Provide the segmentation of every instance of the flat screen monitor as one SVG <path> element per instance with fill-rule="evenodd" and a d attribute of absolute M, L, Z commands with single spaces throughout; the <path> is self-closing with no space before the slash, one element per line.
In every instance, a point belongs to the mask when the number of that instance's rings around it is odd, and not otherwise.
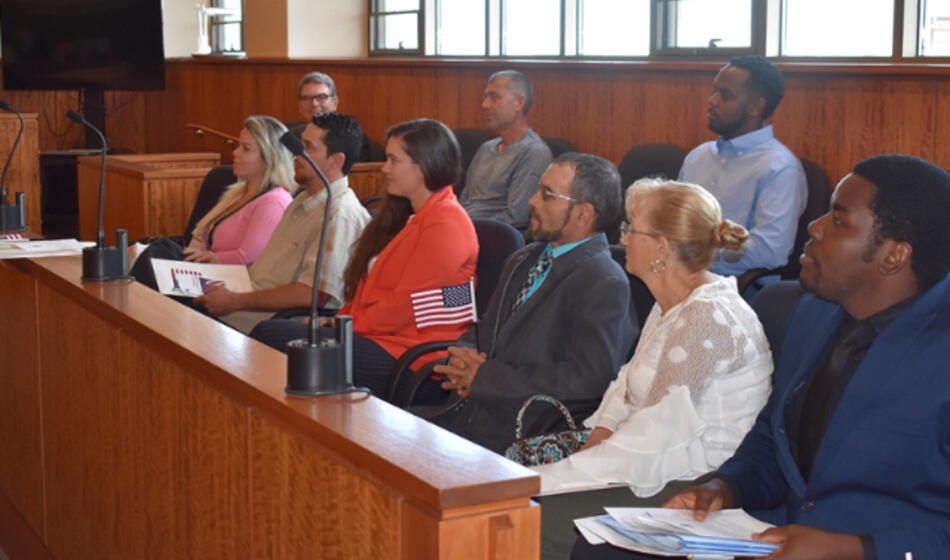
<path fill-rule="evenodd" d="M 2 67 L 4 90 L 163 90 L 165 81 L 163 33 L 161 0 L 0 0 L 0 33 L 2 37 Z"/>

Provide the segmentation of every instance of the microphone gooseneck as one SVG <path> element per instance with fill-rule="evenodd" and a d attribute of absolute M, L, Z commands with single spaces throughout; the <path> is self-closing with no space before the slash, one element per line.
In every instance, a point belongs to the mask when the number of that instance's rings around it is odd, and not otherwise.
<path fill-rule="evenodd" d="M 13 154 L 16 150 L 22 135 L 25 124 L 21 113 L 8 104 L 5 100 L 0 100 L 0 110 L 15 113 L 19 119 L 20 123 L 20 127 L 17 135 L 7 159 L 0 180 L 0 203 L 7 205 L 7 194 L 5 181 L 9 167 L 11 163 Z"/>
<path fill-rule="evenodd" d="M 104 180 L 106 168 L 107 146 L 106 139 L 101 131 L 90 123 L 81 115 L 77 112 L 73 110 L 67 110 L 67 117 L 71 120 L 87 127 L 95 132 L 100 137 L 102 148 L 101 169 L 98 202 L 97 243 L 98 248 L 105 248 L 105 237 L 103 225 Z"/>
<path fill-rule="evenodd" d="M 323 172 L 306 152 L 299 138 L 289 131 L 281 135 L 280 142 L 295 156 L 299 156 L 305 159 L 314 170 L 324 184 L 327 192 L 323 223 L 321 229 L 321 235 L 312 288 L 311 317 L 308 342 L 311 347 L 319 344 L 321 339 L 318 311 L 318 294 L 319 280 L 322 269 L 327 231 L 331 208 L 332 192 L 329 181 Z"/>

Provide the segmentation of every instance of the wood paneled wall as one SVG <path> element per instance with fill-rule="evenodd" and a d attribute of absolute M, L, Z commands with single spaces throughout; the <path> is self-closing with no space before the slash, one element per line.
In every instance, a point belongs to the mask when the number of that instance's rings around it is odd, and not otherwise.
<path fill-rule="evenodd" d="M 171 59 L 167 66 L 166 92 L 114 92 L 106 95 L 109 145 L 144 153 L 217 150 L 230 162 L 230 149 L 211 138 L 197 138 L 185 129 L 185 123 L 194 122 L 236 133 L 246 115 L 263 113 L 287 120 L 296 117 L 295 87 L 300 75 L 317 68 L 335 77 L 341 99 L 340 111 L 355 114 L 371 137 L 382 142 L 387 126 L 416 117 L 439 118 L 451 127 L 481 127 L 480 98 L 486 77 L 495 70 L 511 67 L 524 71 L 532 80 L 536 94 L 529 122 L 542 135 L 566 138 L 582 151 L 596 153 L 618 163 L 628 148 L 639 143 L 670 142 L 689 148 L 712 137 L 705 124 L 705 103 L 713 76 L 722 63 L 616 63 L 396 60 L 257 60 Z M 917 155 L 950 167 L 950 67 L 835 66 L 783 64 L 787 93 L 773 120 L 777 136 L 799 156 L 817 161 L 836 181 L 863 157 L 885 152 L 900 152 Z M 46 94 L 16 91 L 9 100 L 41 115 L 40 149 L 57 148 L 82 133 L 60 115 L 75 101 L 66 93 Z"/>

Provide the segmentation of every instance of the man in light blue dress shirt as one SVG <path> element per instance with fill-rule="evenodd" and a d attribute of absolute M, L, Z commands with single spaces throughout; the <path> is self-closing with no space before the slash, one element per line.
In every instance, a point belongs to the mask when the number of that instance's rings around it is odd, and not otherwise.
<path fill-rule="evenodd" d="M 807 185 L 803 169 L 797 157 L 774 137 L 772 126 L 763 124 L 773 113 L 784 94 L 784 83 L 779 69 L 758 55 L 748 55 L 735 58 L 719 72 L 713 83 L 713 92 L 708 101 L 707 115 L 709 128 L 720 135 L 718 139 L 701 144 L 687 155 L 680 173 L 679 180 L 701 185 L 710 191 L 720 203 L 724 217 L 742 225 L 750 231 L 750 237 L 743 250 L 739 252 L 720 250 L 711 267 L 711 271 L 725 275 L 737 275 L 754 268 L 777 268 L 786 264 L 793 248 L 799 219 L 805 208 L 807 197 Z"/>

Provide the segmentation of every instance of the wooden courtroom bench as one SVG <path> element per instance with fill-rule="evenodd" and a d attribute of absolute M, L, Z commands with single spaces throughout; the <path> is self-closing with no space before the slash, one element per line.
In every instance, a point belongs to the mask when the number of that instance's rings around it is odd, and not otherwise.
<path fill-rule="evenodd" d="M 540 508 L 529 499 L 540 489 L 535 473 L 374 397 L 348 396 L 301 398 L 286 395 L 286 356 L 134 282 L 81 283 L 79 257 L 0 261 L 0 514 L 0 545 L 11 558 L 158 558 L 525 559 L 539 556 Z"/>
<path fill-rule="evenodd" d="M 128 155 L 111 155 L 107 157 L 103 220 L 106 236 L 111 244 L 116 228 L 127 229 L 130 241 L 150 236 L 177 236 L 183 234 L 203 180 L 209 169 L 220 164 L 220 154 L 213 152 Z M 94 241 L 96 237 L 98 214 L 98 197 L 101 169 L 101 155 L 79 157 L 77 175 L 78 187 L 80 240 Z"/>

